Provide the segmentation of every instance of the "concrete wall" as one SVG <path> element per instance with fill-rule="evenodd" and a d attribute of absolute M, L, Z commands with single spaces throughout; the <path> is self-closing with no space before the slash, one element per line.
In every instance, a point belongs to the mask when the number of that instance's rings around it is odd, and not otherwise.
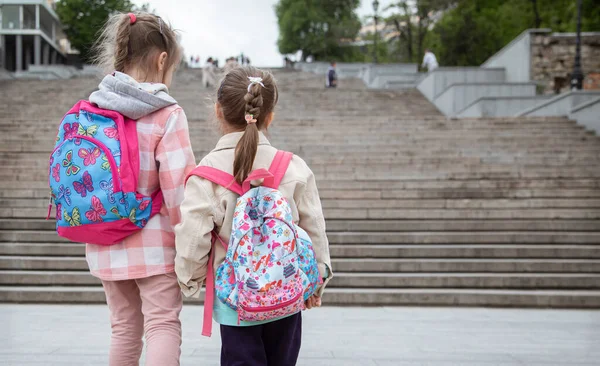
<path fill-rule="evenodd" d="M 505 73 L 505 69 L 483 69 L 476 67 L 444 67 L 435 70 L 427 74 L 420 82 L 417 87 L 426 98 L 432 101 L 450 86 L 459 83 L 484 83 L 489 82 L 494 83 L 506 81 Z"/>
<path fill-rule="evenodd" d="M 396 76 L 402 74 L 418 74 L 418 64 L 400 64 L 378 65 L 371 64 L 367 67 L 363 68 L 363 72 L 361 76 L 364 82 L 370 87 L 375 79 L 380 76 Z"/>
<path fill-rule="evenodd" d="M 595 132 L 600 135 L 600 96 L 587 102 L 573 109 L 569 115 L 570 118 L 577 121 L 578 123 Z"/>
<path fill-rule="evenodd" d="M 424 77 L 421 80 L 417 85 L 417 88 L 431 103 L 436 95 L 435 90 L 435 71 L 429 73 Z"/>
<path fill-rule="evenodd" d="M 419 74 L 404 74 L 392 75 L 376 76 L 374 80 L 370 83 L 369 87 L 375 89 L 390 89 L 394 85 L 403 85 L 407 86 L 414 87 L 419 77 Z"/>
<path fill-rule="evenodd" d="M 510 82 L 529 82 L 531 79 L 531 36 L 538 34 L 546 34 L 552 31 L 549 29 L 529 29 L 520 34 L 520 35 L 481 65 L 482 68 L 506 68 L 506 80 Z"/>
<path fill-rule="evenodd" d="M 446 89 L 441 95 L 436 98 L 434 102 L 438 109 L 447 116 L 455 116 L 478 99 L 482 97 L 498 97 L 519 95 L 520 96 L 535 96 L 536 86 L 534 83 L 499 83 L 471 84 L 467 83 L 465 84 L 455 84 Z"/>
<path fill-rule="evenodd" d="M 507 97 L 482 97 L 458 114 L 458 117 L 511 117 L 528 108 L 531 108 L 551 99 L 551 96 L 532 96 L 528 97 L 522 96 L 511 96 Z"/>
<path fill-rule="evenodd" d="M 571 113 L 572 109 L 577 107 L 582 104 L 600 97 L 600 91 L 573 91 L 555 97 L 535 107 L 523 111 L 517 114 L 517 116 L 567 116 Z"/>

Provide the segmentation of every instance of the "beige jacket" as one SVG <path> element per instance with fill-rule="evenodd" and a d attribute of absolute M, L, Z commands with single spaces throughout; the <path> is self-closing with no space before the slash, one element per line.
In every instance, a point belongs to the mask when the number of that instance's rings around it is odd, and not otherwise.
<path fill-rule="evenodd" d="M 176 238 L 176 249 L 175 270 L 183 293 L 187 296 L 199 297 L 202 284 L 206 277 L 209 254 L 211 247 L 211 232 L 215 226 L 225 243 L 229 243 L 234 210 L 238 196 L 234 193 L 205 179 L 193 176 L 187 182 L 184 199 L 181 205 L 181 223 L 175 228 Z M 324 217 L 314 175 L 305 162 L 299 156 L 294 156 L 279 188 L 280 192 L 287 198 L 292 210 L 294 221 L 309 234 L 313 244 L 321 276 L 328 274 L 324 284 L 319 290 L 319 294 L 323 293 L 324 286 L 332 276 L 331 264 Z M 200 162 L 199 166 L 210 166 L 231 174 L 233 173 L 234 150 L 243 133 L 229 133 L 220 139 L 215 149 Z M 277 151 L 269 142 L 261 132 L 254 169 L 264 168 L 268 169 Z M 225 259 L 226 252 L 221 245 L 216 245 L 214 267 L 215 271 Z"/>

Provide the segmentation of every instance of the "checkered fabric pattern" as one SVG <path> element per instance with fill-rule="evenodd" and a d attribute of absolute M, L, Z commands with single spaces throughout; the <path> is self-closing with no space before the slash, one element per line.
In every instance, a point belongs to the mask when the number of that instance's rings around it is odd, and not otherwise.
<path fill-rule="evenodd" d="M 121 243 L 110 246 L 86 244 L 86 257 L 91 273 L 100 279 L 113 281 L 142 278 L 174 272 L 175 244 L 174 227 L 181 221 L 180 205 L 184 197 L 184 181 L 186 176 L 196 165 L 190 141 L 187 118 L 181 107 L 175 105 L 163 109 L 137 120 L 137 129 L 140 154 L 140 172 L 138 184 L 138 193 L 149 195 L 159 189 L 163 192 L 164 202 L 160 213 L 151 218 L 143 229 L 130 236 Z"/>

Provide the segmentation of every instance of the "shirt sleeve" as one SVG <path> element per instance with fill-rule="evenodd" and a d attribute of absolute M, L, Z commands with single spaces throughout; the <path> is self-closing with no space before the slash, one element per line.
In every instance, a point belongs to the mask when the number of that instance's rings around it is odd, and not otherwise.
<path fill-rule="evenodd" d="M 176 248 L 175 269 L 180 287 L 185 296 L 192 297 L 199 297 L 202 284 L 206 277 L 209 257 L 212 241 L 211 232 L 214 228 L 215 208 L 215 197 L 204 187 L 202 178 L 192 176 L 188 181 L 185 191 L 185 197 L 181 206 L 182 218 L 181 223 L 175 228 L 176 238 Z"/>
<path fill-rule="evenodd" d="M 317 294 L 321 297 L 325 287 L 329 281 L 333 276 L 329 248 L 329 244 L 326 232 L 326 226 L 323 212 L 314 174 L 311 172 L 304 193 L 298 204 L 299 221 L 298 225 L 307 232 L 312 241 L 314 250 L 320 273 L 324 278 L 324 284 L 318 289 Z"/>
<path fill-rule="evenodd" d="M 187 174 L 193 170 L 196 165 L 195 159 L 190 140 L 187 118 L 183 110 L 179 108 L 171 113 L 165 125 L 164 133 L 156 148 L 155 155 L 158 165 L 158 170 L 160 187 L 163 194 L 164 203 L 168 212 L 170 223 L 173 228 L 179 223 L 181 217 L 180 210 L 180 205 L 184 196 L 184 185 Z"/>

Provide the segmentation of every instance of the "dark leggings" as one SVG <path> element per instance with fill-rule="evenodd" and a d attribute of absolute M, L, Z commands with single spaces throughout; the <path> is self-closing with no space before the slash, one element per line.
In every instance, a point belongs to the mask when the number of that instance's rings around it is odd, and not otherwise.
<path fill-rule="evenodd" d="M 296 366 L 301 344 L 302 322 L 301 312 L 292 316 L 273 322 L 261 325 L 242 327 L 220 325 L 222 342 L 221 357 L 221 366 Z"/>

